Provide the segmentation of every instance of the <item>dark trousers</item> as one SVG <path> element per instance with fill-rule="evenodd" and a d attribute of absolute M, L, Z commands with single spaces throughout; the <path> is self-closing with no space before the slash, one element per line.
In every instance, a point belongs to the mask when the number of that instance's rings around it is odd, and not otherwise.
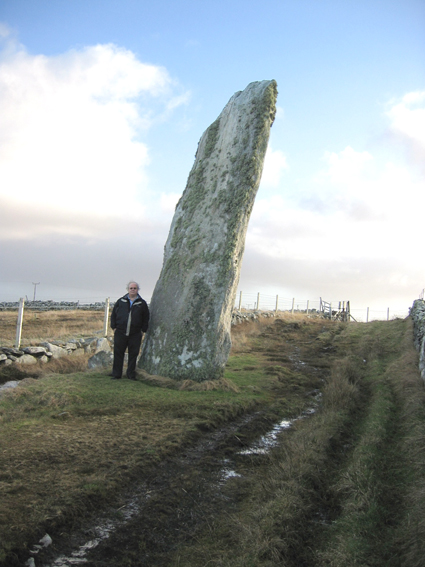
<path fill-rule="evenodd" d="M 121 378 L 123 369 L 125 351 L 128 349 L 128 355 L 127 378 L 134 379 L 136 375 L 135 371 L 137 358 L 139 353 L 142 339 L 142 332 L 140 332 L 126 336 L 125 332 L 118 330 L 116 330 L 114 334 L 114 355 L 112 375 L 116 378 Z"/>

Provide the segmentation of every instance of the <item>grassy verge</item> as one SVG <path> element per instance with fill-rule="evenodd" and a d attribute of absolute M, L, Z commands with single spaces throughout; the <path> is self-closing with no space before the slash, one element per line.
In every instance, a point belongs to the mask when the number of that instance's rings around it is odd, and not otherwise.
<path fill-rule="evenodd" d="M 366 363 L 367 370 L 363 384 L 368 396 L 364 419 L 354 425 L 356 443 L 333 488 L 340 504 L 341 512 L 335 522 L 331 525 L 324 550 L 319 553 L 319 565 L 340 566 L 395 566 L 406 565 L 418 567 L 423 563 L 423 547 L 424 523 L 417 511 L 424 506 L 424 494 L 418 486 L 423 486 L 424 475 L 418 460 L 418 455 L 424 452 L 424 388 L 418 373 L 417 354 L 413 348 L 411 321 L 394 321 L 387 325 L 375 323 L 366 327 L 364 335 L 357 345 Z"/>
<path fill-rule="evenodd" d="M 173 565 L 193 566 L 202 564 L 225 567 L 315 566 L 319 567 L 402 566 L 418 567 L 423 564 L 425 523 L 420 512 L 425 507 L 424 474 L 424 388 L 418 372 L 417 355 L 413 347 L 411 321 L 398 321 L 365 325 L 350 325 L 334 337 L 330 350 L 336 357 L 323 390 L 323 403 L 320 412 L 312 419 L 299 421 L 290 433 L 285 433 L 280 445 L 272 454 L 258 461 L 245 476 L 245 484 L 236 511 L 217 519 L 212 529 L 205 531 L 195 544 L 180 549 L 175 555 Z"/>

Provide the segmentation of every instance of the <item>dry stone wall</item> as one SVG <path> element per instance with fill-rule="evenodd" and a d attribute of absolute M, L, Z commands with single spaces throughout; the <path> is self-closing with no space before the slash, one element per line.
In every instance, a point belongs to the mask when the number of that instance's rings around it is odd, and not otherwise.
<path fill-rule="evenodd" d="M 410 315 L 413 321 L 414 337 L 414 344 L 419 353 L 419 369 L 423 380 L 425 381 L 425 302 L 419 299 L 414 301 L 413 305 L 410 311 Z"/>
<path fill-rule="evenodd" d="M 29 346 L 20 348 L 6 347 L 0 347 L 0 365 L 9 365 L 14 363 L 18 364 L 29 365 L 40 363 L 48 363 L 50 359 L 55 359 L 72 355 L 77 356 L 83 354 L 90 354 L 95 355 L 100 352 L 104 352 L 111 353 L 110 362 L 112 357 L 111 348 L 111 339 L 90 337 L 91 338 L 74 339 L 67 341 L 62 341 L 42 342 L 36 346 Z"/>
<path fill-rule="evenodd" d="M 52 300 L 42 301 L 25 301 L 25 309 L 28 309 L 38 311 L 65 310 L 105 310 L 105 302 L 85 303 L 80 303 L 79 301 L 73 302 L 57 302 Z M 0 310 L 15 310 L 19 308 L 19 301 L 14 302 L 0 302 Z M 110 303 L 110 307 L 113 307 L 114 303 Z"/>
<path fill-rule="evenodd" d="M 112 353 L 113 347 L 113 337 L 102 338 L 92 337 L 87 338 L 80 338 L 67 341 L 60 341 L 42 342 L 36 346 L 31 346 L 23 347 L 18 349 L 13 347 L 0 347 L 0 367 L 3 365 L 20 364 L 31 365 L 39 363 L 47 363 L 51 360 L 72 355 L 77 356 L 81 354 L 90 354 L 88 365 L 89 369 L 108 366 L 112 365 L 113 357 Z M 247 322 L 254 322 L 264 317 L 275 317 L 275 312 L 257 311 L 249 311 L 251 312 L 240 311 L 235 309 L 232 314 L 232 319 L 231 324 L 236 325 Z"/>

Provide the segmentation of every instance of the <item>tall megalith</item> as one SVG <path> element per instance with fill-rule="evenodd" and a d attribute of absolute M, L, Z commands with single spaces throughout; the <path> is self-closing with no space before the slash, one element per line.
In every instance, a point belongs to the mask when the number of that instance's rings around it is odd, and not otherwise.
<path fill-rule="evenodd" d="M 204 133 L 199 142 L 194 164 L 188 178 L 187 185 L 177 205 L 164 251 L 163 267 L 150 303 L 151 321 L 143 346 L 139 367 L 150 373 L 174 378 L 201 381 L 221 378 L 231 347 L 230 333 L 231 317 L 238 285 L 248 223 L 260 181 L 271 127 L 274 120 L 278 85 L 274 80 L 250 83 L 246 89 L 233 95 L 219 116 Z"/>

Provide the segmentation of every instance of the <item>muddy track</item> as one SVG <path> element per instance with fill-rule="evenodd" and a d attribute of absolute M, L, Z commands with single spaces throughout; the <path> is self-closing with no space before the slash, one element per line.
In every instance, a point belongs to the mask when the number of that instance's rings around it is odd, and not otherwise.
<path fill-rule="evenodd" d="M 226 485 L 228 479 L 252 464 L 252 456 L 240 454 L 260 433 L 269 430 L 271 425 L 264 412 L 255 412 L 204 436 L 197 444 L 186 449 L 184 453 L 165 460 L 160 464 L 147 480 L 135 485 L 122 497 L 119 506 L 108 510 L 101 516 L 91 521 L 91 525 L 69 536 L 65 535 L 55 540 L 55 545 L 44 555 L 42 566 L 61 567 L 80 564 L 82 560 L 89 567 L 99 567 L 103 565 L 145 565 L 154 566 L 169 565 L 169 556 L 178 545 L 191 539 L 223 510 L 230 513 L 234 505 L 233 498 L 227 494 Z M 235 473 L 233 468 L 237 462 L 239 472 Z M 242 479 L 238 490 L 244 490 Z"/>
<path fill-rule="evenodd" d="M 269 408 L 247 415 L 212 432 L 203 433 L 200 440 L 180 453 L 163 461 L 147 476 L 120 497 L 117 503 L 99 517 L 92 518 L 89 525 L 71 534 L 62 534 L 54 537 L 54 544 L 37 557 L 37 566 L 50 567 L 66 567 L 83 563 L 88 567 L 98 567 L 106 565 L 169 566 L 176 547 L 189 543 L 222 514 L 227 515 L 233 512 L 244 495 L 250 472 L 253 468 L 257 469 L 267 458 L 259 451 L 247 450 L 264 437 L 266 446 L 277 439 L 279 416 L 274 409 Z M 302 349 L 287 331 L 298 331 L 298 325 L 284 327 L 285 335 L 272 333 L 273 341 L 265 355 L 270 364 L 286 364 L 293 369 L 317 377 L 324 372 L 316 367 L 315 361 L 309 362 L 315 336 L 310 336 Z M 305 398 L 305 417 L 313 415 L 312 409 L 318 404 L 317 390 L 310 390 Z M 288 422 L 284 421 L 283 430 Z"/>

